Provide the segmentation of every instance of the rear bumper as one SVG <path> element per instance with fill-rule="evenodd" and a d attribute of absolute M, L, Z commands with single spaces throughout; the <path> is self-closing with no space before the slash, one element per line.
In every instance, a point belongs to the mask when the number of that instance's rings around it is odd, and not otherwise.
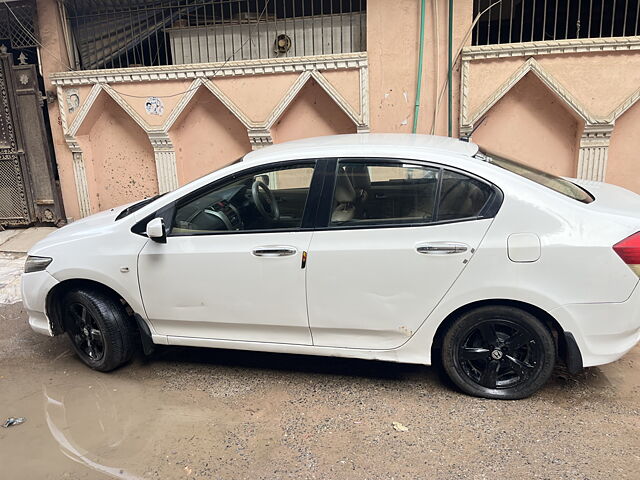
<path fill-rule="evenodd" d="M 29 324 L 34 331 L 45 335 L 52 336 L 53 334 L 49 320 L 46 314 L 46 301 L 49 291 L 59 282 L 46 271 L 22 274 L 22 293 L 23 305 L 28 315 L 28 320 Z"/>
<path fill-rule="evenodd" d="M 628 301 L 617 303 L 571 304 L 562 306 L 550 312 L 567 331 L 572 333 L 580 350 L 584 367 L 610 363 L 620 358 L 637 344 L 640 340 L 640 287 L 637 286 Z"/>

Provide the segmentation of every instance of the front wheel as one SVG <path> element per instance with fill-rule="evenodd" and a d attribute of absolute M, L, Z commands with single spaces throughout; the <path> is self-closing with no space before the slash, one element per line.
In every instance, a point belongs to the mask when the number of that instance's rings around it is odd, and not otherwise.
<path fill-rule="evenodd" d="M 457 319 L 447 332 L 443 340 L 442 353 L 443 367 L 453 382 L 464 392 L 475 396 L 494 399 L 519 399 L 528 397 L 545 384 L 552 374 L 556 356 L 555 344 L 550 332 L 536 317 L 520 309 L 506 306 L 486 306 L 467 312 Z"/>
<path fill-rule="evenodd" d="M 115 299 L 103 292 L 98 290 L 81 288 L 70 292 L 64 297 L 62 306 L 65 328 L 74 349 L 83 362 L 93 369 L 104 372 L 112 370 L 129 361 L 133 355 L 135 342 L 135 329 L 123 306 Z"/>

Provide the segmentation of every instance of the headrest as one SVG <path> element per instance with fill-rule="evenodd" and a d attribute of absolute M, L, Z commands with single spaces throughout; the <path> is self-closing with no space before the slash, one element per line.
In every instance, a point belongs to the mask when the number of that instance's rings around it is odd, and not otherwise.
<path fill-rule="evenodd" d="M 341 203 L 351 203 L 355 201 L 356 197 L 356 193 L 343 167 L 342 166 L 339 170 L 336 181 L 335 194 L 334 198 L 336 202 Z"/>
<path fill-rule="evenodd" d="M 367 164 L 352 164 L 345 167 L 346 172 L 349 178 L 354 189 L 359 190 L 368 190 L 371 185 L 371 181 Z"/>

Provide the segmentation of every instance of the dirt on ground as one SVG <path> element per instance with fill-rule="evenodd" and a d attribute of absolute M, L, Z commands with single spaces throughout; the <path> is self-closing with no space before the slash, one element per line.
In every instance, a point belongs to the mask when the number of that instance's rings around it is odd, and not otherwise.
<path fill-rule="evenodd" d="M 21 303 L 0 307 L 0 421 L 8 417 L 26 417 L 26 423 L 0 429 L 0 477 L 4 479 L 282 479 L 640 479 L 640 347 L 613 364 L 587 369 L 582 375 L 570 376 L 557 369 L 551 382 L 532 398 L 511 402 L 484 400 L 462 395 L 441 379 L 437 368 L 368 361 L 206 349 L 161 347 L 148 359 L 140 355 L 129 365 L 108 374 L 93 372 L 78 361 L 65 337 L 47 338 L 30 331 Z M 397 431 L 392 422 L 400 422 L 408 431 Z"/>

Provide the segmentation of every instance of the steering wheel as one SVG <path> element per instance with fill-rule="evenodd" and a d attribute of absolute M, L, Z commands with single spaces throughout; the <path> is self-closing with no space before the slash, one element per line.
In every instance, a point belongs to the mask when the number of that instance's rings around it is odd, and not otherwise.
<path fill-rule="evenodd" d="M 279 219 L 280 215 L 276 199 L 272 192 L 264 182 L 260 180 L 255 180 L 251 188 L 252 198 L 255 205 L 260 214 L 265 218 L 269 220 L 276 221 Z M 263 197 L 266 201 L 266 207 L 263 201 Z M 264 195 L 259 194 L 261 189 Z"/>

